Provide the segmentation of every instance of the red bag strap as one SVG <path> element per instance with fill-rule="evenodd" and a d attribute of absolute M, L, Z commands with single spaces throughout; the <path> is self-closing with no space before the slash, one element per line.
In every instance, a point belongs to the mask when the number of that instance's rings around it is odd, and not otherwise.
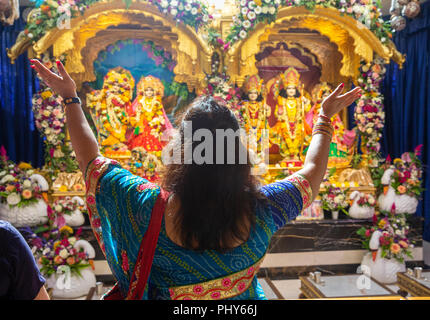
<path fill-rule="evenodd" d="M 147 230 L 141 242 L 139 252 L 134 269 L 130 282 L 129 289 L 126 300 L 141 300 L 148 280 L 159 235 L 161 228 L 161 224 L 169 195 L 167 191 L 161 189 L 160 193 L 152 210 L 150 222 Z"/>

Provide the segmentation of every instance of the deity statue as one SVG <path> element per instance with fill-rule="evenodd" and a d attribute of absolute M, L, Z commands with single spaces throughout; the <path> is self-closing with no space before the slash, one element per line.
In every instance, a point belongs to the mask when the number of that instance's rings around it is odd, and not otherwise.
<path fill-rule="evenodd" d="M 146 151 L 143 147 L 136 147 L 131 150 L 131 157 L 128 162 L 124 167 L 134 174 L 142 177 L 146 179 L 151 182 L 157 182 L 160 177 L 160 173 L 163 166 L 161 160 L 154 153 L 150 153 Z"/>
<path fill-rule="evenodd" d="M 268 129 L 268 122 L 267 120 L 271 113 L 270 107 L 266 105 L 263 95 L 263 81 L 257 74 L 246 78 L 244 87 L 244 91 L 246 95 L 245 99 L 240 103 L 239 108 L 240 118 L 242 121 L 242 126 L 245 130 L 248 137 L 248 143 L 250 143 L 250 147 L 255 153 L 259 153 L 262 151 L 261 146 L 263 130 Z"/>
<path fill-rule="evenodd" d="M 93 119 L 98 131 L 99 142 L 102 147 L 102 151 L 106 156 L 125 155 L 129 156 L 130 152 L 126 145 L 127 140 L 126 135 L 129 123 L 129 119 L 128 112 L 130 112 L 132 95 L 134 86 L 134 79 L 129 71 L 120 67 L 116 67 L 108 72 L 104 79 L 102 90 L 97 90 L 87 94 L 87 107 L 90 109 Z"/>
<path fill-rule="evenodd" d="M 338 113 L 331 118 L 331 119 L 334 130 L 332 141 L 330 146 L 329 163 L 331 165 L 349 162 L 348 158 L 353 152 L 353 148 L 351 148 L 354 143 L 356 134 L 353 130 L 347 130 L 344 125 Z M 331 86 L 324 82 L 315 86 L 313 93 L 315 103 L 306 116 L 306 121 L 310 127 L 313 127 L 317 120 L 321 107 L 322 101 L 331 94 L 332 90 Z"/>
<path fill-rule="evenodd" d="M 143 147 L 149 153 L 154 153 L 159 159 L 161 156 L 161 150 L 167 142 L 173 127 L 165 112 L 162 102 L 162 97 L 164 93 L 164 87 L 162 83 L 159 79 L 152 76 L 142 77 L 137 85 L 137 95 L 131 107 L 130 125 L 134 127 L 134 131 L 127 144 L 131 150 L 137 147 Z"/>
<path fill-rule="evenodd" d="M 290 67 L 280 76 L 282 80 L 283 89 L 279 91 L 280 84 L 278 80 L 274 87 L 274 93 L 276 104 L 274 114 L 277 121 L 275 125 L 271 128 L 270 135 L 270 142 L 279 146 L 281 156 L 285 159 L 281 160 L 289 165 L 298 166 L 302 165 L 301 156 L 304 145 L 309 143 L 309 138 L 311 133 L 311 129 L 305 120 L 306 113 L 310 110 L 311 106 L 310 100 L 305 97 L 303 87 L 299 82 L 300 75 L 295 68 Z"/>

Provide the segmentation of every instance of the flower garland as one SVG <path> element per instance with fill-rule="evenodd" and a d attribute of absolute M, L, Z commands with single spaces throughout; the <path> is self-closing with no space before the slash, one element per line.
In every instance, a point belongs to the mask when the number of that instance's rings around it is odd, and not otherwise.
<path fill-rule="evenodd" d="M 35 124 L 41 135 L 44 139 L 45 149 L 45 168 L 52 177 L 58 171 L 74 172 L 78 169 L 78 165 L 75 159 L 73 150 L 69 144 L 64 141 L 66 137 L 65 132 L 65 125 L 66 121 L 62 103 L 62 98 L 51 90 L 38 76 L 40 80 L 41 89 L 37 93 L 33 95 L 32 102 L 32 108 L 34 116 Z M 56 66 L 50 59 L 49 54 L 44 54 L 42 61 L 47 68 L 57 72 Z M 64 61 L 64 55 L 59 59 Z"/>
<path fill-rule="evenodd" d="M 61 266 L 65 266 L 69 267 L 72 273 L 79 275 L 81 270 L 90 266 L 92 262 L 88 260 L 88 255 L 83 248 L 79 249 L 74 248 L 73 246 L 79 238 L 83 228 L 78 229 L 74 237 L 72 236 L 73 232 L 73 229 L 67 226 L 65 226 L 59 229 L 54 229 L 44 233 L 42 237 L 39 237 L 34 233 L 29 241 L 34 255 L 40 266 L 41 273 L 46 277 L 48 277 L 56 273 Z"/>
<path fill-rule="evenodd" d="M 354 117 L 357 128 L 362 140 L 362 145 L 366 150 L 368 155 L 372 158 L 376 158 L 380 149 L 380 145 L 379 141 L 382 136 L 383 128 L 384 128 L 385 116 L 383 105 L 383 97 L 380 91 L 380 84 L 384 77 L 386 70 L 383 59 L 377 56 L 371 64 L 367 64 L 363 61 L 361 62 L 360 71 L 360 75 L 358 79 L 358 84 L 362 89 L 363 94 L 358 101 L 355 108 Z"/>
<path fill-rule="evenodd" d="M 47 31 L 59 26 L 64 28 L 69 24 L 71 19 L 83 14 L 92 4 L 101 0 L 47 0 L 42 3 L 38 1 L 36 4 L 37 8 L 32 13 L 24 30 L 25 36 L 32 40 L 33 43 L 42 38 Z M 157 7 L 162 13 L 169 14 L 177 23 L 181 22 L 192 27 L 196 30 L 207 25 L 212 18 L 208 13 L 208 7 L 197 0 L 136 0 L 142 2 L 151 3 Z M 123 0 L 128 9 L 133 0 Z"/>
<path fill-rule="evenodd" d="M 8 159 L 4 148 L 2 145 L 0 153 L 0 203 L 7 203 L 10 208 L 15 207 L 21 208 L 36 203 L 39 199 L 43 199 L 42 192 L 37 183 L 32 182 L 30 178 L 35 172 L 31 165 L 23 162 L 17 165 Z"/>
<path fill-rule="evenodd" d="M 35 94 L 32 99 L 33 108 L 35 123 L 37 128 L 46 139 L 46 141 L 54 147 L 62 144 L 65 137 L 65 135 L 63 131 L 65 123 L 65 115 L 62 106 L 62 98 L 56 94 L 54 94 L 50 88 L 46 87 Z"/>
<path fill-rule="evenodd" d="M 201 27 L 205 27 L 213 18 L 208 12 L 208 7 L 204 4 L 197 0 L 147 0 L 156 6 L 159 10 L 165 14 L 170 14 L 177 23 L 181 23 L 181 22 L 194 28 L 197 32 Z"/>
<path fill-rule="evenodd" d="M 379 38 L 382 43 L 387 43 L 392 36 L 389 22 L 384 22 L 381 16 L 380 3 L 376 1 L 376 5 L 370 0 L 240 0 L 240 11 L 233 19 L 233 25 L 228 36 L 226 38 L 224 49 L 228 49 L 233 44 L 241 39 L 245 39 L 258 23 L 270 23 L 275 21 L 278 11 L 280 7 L 298 7 L 303 6 L 310 10 L 314 10 L 317 6 L 321 6 L 325 8 L 333 8 L 338 9 L 340 13 L 348 15 L 359 21 L 369 29 Z"/>
<path fill-rule="evenodd" d="M 403 263 L 406 256 L 412 258 L 411 250 L 414 246 L 407 238 L 410 229 L 405 214 L 395 214 L 395 208 L 389 212 L 382 212 L 378 214 L 375 213 L 373 217 L 373 226 L 370 228 L 361 227 L 357 232 L 358 235 L 362 237 L 362 243 L 364 248 L 371 251 L 370 244 L 370 240 L 374 232 L 378 231 L 382 234 L 379 239 L 379 246 L 381 249 L 381 258 L 391 259 L 392 258 L 401 263 Z M 373 251 L 375 260 L 377 251 Z"/>

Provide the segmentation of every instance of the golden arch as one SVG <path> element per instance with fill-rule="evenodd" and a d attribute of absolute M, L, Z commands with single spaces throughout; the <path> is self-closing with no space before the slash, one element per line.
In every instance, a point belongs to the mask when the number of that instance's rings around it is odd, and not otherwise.
<path fill-rule="evenodd" d="M 18 42 L 7 52 L 12 61 L 20 54 L 28 49 L 30 57 L 40 57 L 45 52 L 52 47 L 54 58 L 66 54 L 67 59 L 65 67 L 75 80 L 79 89 L 83 82 L 96 80 L 93 70 L 93 63 L 99 52 L 115 41 L 132 38 L 151 40 L 155 43 L 170 51 L 177 63 L 174 70 L 176 82 L 186 82 L 191 91 L 205 78 L 205 71 L 210 70 L 211 49 L 192 28 L 182 25 L 177 25 L 174 20 L 163 15 L 154 5 L 140 2 L 133 2 L 128 9 L 122 0 L 115 0 L 111 2 L 99 2 L 92 5 L 86 10 L 84 14 L 71 20 L 69 29 L 61 30 L 57 28 L 48 31 L 42 38 L 32 45 L 28 42 L 22 43 Z M 134 25 L 139 29 L 123 30 L 112 28 L 119 25 Z"/>
<path fill-rule="evenodd" d="M 340 53 L 342 54 L 342 65 L 340 69 L 340 76 L 347 78 L 356 78 L 358 74 L 361 58 L 368 63 L 373 61 L 375 54 L 384 59 L 387 63 L 392 59 L 401 66 L 405 60 L 405 57 L 397 51 L 391 40 L 388 45 L 384 45 L 373 33 L 359 22 L 351 17 L 346 15 L 341 15 L 337 9 L 318 7 L 312 12 L 304 7 L 284 7 L 279 10 L 276 20 L 270 24 L 264 24 L 260 23 L 249 35 L 246 39 L 239 41 L 233 45 L 227 53 L 225 63 L 230 73 L 231 79 L 241 86 L 245 76 L 258 73 L 255 63 L 255 56 L 261 49 L 260 44 L 268 40 L 271 35 L 275 34 L 282 29 L 285 30 L 291 28 L 303 28 L 317 31 L 322 35 L 327 37 L 331 42 L 336 44 Z"/>

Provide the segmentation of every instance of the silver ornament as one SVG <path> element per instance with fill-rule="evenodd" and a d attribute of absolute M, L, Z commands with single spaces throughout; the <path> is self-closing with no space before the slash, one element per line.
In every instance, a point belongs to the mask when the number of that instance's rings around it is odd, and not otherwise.
<path fill-rule="evenodd" d="M 392 16 L 390 21 L 391 23 L 392 28 L 396 31 L 400 31 L 404 29 L 406 26 L 406 20 L 404 17 L 400 16 Z"/>
<path fill-rule="evenodd" d="M 404 16 L 411 19 L 416 17 L 420 12 L 420 4 L 414 1 L 413 1 L 411 2 L 410 2 L 404 7 L 403 12 L 402 12 Z"/>

